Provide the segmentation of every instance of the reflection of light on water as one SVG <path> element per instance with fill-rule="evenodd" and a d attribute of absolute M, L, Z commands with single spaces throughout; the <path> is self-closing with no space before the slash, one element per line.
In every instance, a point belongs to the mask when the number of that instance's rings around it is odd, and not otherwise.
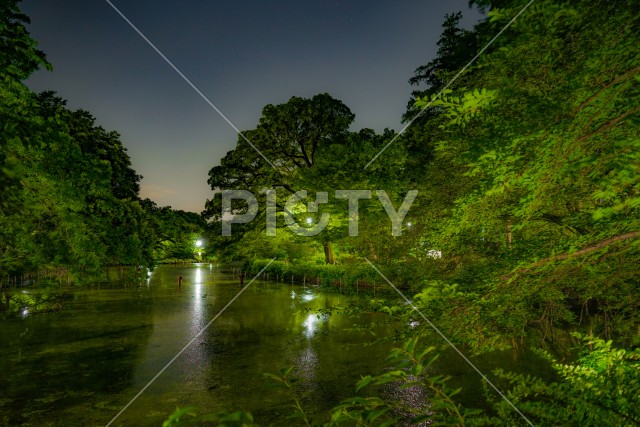
<path fill-rule="evenodd" d="M 312 337 L 316 330 L 316 324 L 319 320 L 315 314 L 309 314 L 306 319 L 304 323 L 305 328 L 305 335 L 308 337 Z"/>
<path fill-rule="evenodd" d="M 296 374 L 301 378 L 307 380 L 313 380 L 315 376 L 315 371 L 318 365 L 318 358 L 316 354 L 313 349 L 309 346 L 303 350 L 303 351 L 297 359 L 296 364 Z M 312 387 L 317 384 L 306 384 L 307 387 Z"/>
<path fill-rule="evenodd" d="M 195 277 L 195 282 L 193 287 L 194 291 L 192 306 L 192 325 L 194 331 L 198 331 L 202 327 L 204 311 L 204 305 L 205 299 L 202 293 L 203 288 L 202 277 L 202 270 L 199 265 L 196 270 Z"/>
<path fill-rule="evenodd" d="M 187 292 L 191 291 L 190 298 L 190 309 L 187 315 L 187 321 L 190 321 L 190 330 L 186 335 L 191 336 L 200 333 L 208 320 L 208 308 L 216 296 L 214 295 L 209 296 L 209 282 L 205 283 L 205 279 L 211 279 L 203 274 L 206 268 L 206 264 L 197 265 L 192 286 L 186 286 Z M 208 363 L 209 357 L 206 346 L 193 344 L 185 353 L 184 357 L 188 360 L 188 364 L 187 372 L 191 375 L 197 376 L 200 367 L 204 366 Z M 201 345 L 205 342 L 198 341 Z"/>
<path fill-rule="evenodd" d="M 304 333 L 307 338 L 311 338 L 317 332 L 320 322 L 326 320 L 326 316 L 322 315 L 313 314 L 309 314 L 302 325 L 305 327 Z"/>
<path fill-rule="evenodd" d="M 306 302 L 310 301 L 316 298 L 316 297 L 317 296 L 312 293 L 305 293 L 301 295 L 301 299 Z M 295 299 L 298 295 L 294 290 L 292 290 L 290 296 L 291 294 L 291 299 Z"/>

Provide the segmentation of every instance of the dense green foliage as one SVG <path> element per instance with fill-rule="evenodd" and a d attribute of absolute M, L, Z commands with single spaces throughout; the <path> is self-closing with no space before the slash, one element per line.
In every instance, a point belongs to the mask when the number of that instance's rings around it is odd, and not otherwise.
<path fill-rule="evenodd" d="M 552 385 L 513 374 L 500 374 L 519 408 L 541 425 L 631 425 L 639 421 L 632 402 L 637 394 L 637 356 L 640 297 L 640 131 L 640 39 L 640 5 L 634 1 L 536 1 L 450 86 L 449 82 L 528 2 L 519 0 L 491 1 L 471 1 L 488 15 L 470 31 L 459 28 L 460 14 L 446 17 L 436 59 L 418 69 L 410 81 L 417 86 L 404 119 L 408 121 L 421 114 L 404 133 L 365 169 L 369 161 L 396 135 L 391 130 L 380 136 L 369 130 L 329 135 L 316 146 L 314 162 L 288 168 L 286 187 L 277 173 L 243 142 L 226 157 L 237 160 L 210 170 L 212 190 L 278 188 L 278 236 L 266 236 L 264 212 L 251 224 L 238 226 L 233 237 L 217 238 L 223 258 L 246 261 L 253 271 L 275 257 L 268 271 L 277 274 L 315 274 L 325 283 L 370 268 L 363 257 L 370 260 L 395 284 L 399 286 L 444 334 L 471 354 L 522 346 L 528 336 L 540 336 L 545 347 L 576 329 L 608 339 L 629 350 L 617 350 L 593 337 L 595 350 L 572 365 L 554 364 L 560 380 Z M 385 189 L 396 207 L 409 190 L 419 190 L 400 237 L 391 237 L 389 219 L 376 198 L 360 201 L 358 237 L 347 236 L 346 202 L 332 197 L 336 189 Z M 332 213 L 332 221 L 321 237 L 296 236 L 284 228 L 283 200 L 298 189 L 307 189 L 313 202 L 315 191 L 329 191 L 330 201 L 319 210 Z M 257 130 L 245 133 L 250 138 L 260 130 L 264 120 L 279 120 L 265 154 L 284 164 L 274 153 L 283 152 L 296 138 L 288 133 L 295 129 L 312 129 L 319 124 L 314 116 L 298 114 L 299 124 L 273 116 L 269 105 Z M 367 307 L 409 321 L 416 319 L 413 309 L 382 300 Z M 496 402 L 491 425 L 516 423 L 518 414 Z M 458 413 L 455 404 L 432 408 L 452 418 L 443 423 L 462 424 L 476 415 Z M 219 204 L 215 197 L 208 205 L 214 233 L 219 235 Z M 293 214 L 300 224 L 308 217 L 319 219 L 302 205 Z M 433 332 L 425 323 L 403 334 L 416 337 Z M 360 411 L 381 409 L 368 401 L 353 401 Z M 353 425 L 378 425 L 378 421 L 351 418 Z M 290 111 L 300 100 L 294 98 L 277 108 Z M 221 178 L 243 170 L 246 180 Z M 330 242 L 336 255 L 327 256 L 326 242 Z"/>
<path fill-rule="evenodd" d="M 117 132 L 104 130 L 90 113 L 82 110 L 72 111 L 65 107 L 66 102 L 50 91 L 35 95 L 22 82 L 39 67 L 50 68 L 43 53 L 39 51 L 24 26 L 29 18 L 19 13 L 16 1 L 3 1 L 0 5 L 0 120 L 2 127 L 0 143 L 0 280 L 7 276 L 49 268 L 64 267 L 73 273 L 95 271 L 99 266 L 119 264 L 149 266 L 164 258 L 193 258 L 195 238 L 201 234 L 204 224 L 199 215 L 157 207 L 152 201 L 139 199 L 139 175 L 133 170 L 130 159 Z"/>
<path fill-rule="evenodd" d="M 359 393 L 372 386 L 390 384 L 423 390 L 430 399 L 408 408 L 375 395 L 351 398 L 333 409 L 328 425 L 386 425 L 401 415 L 444 425 L 516 425 L 524 420 L 488 387 L 483 409 L 463 408 L 444 378 L 431 374 L 436 348 L 418 346 L 420 336 L 432 336 L 432 327 L 415 316 L 417 309 L 469 355 L 524 345 L 527 337 L 538 336 L 544 349 L 533 349 L 547 359 L 557 376 L 552 380 L 498 371 L 491 376 L 513 403 L 537 425 L 633 425 L 640 422 L 638 361 L 640 297 L 640 106 L 640 4 L 632 0 L 537 0 L 464 72 L 457 74 L 528 2 L 521 0 L 473 0 L 488 16 L 470 31 L 459 28 L 460 14 L 446 17 L 436 59 L 417 69 L 410 82 L 416 85 L 404 117 L 411 126 L 401 136 L 392 131 L 349 130 L 355 116 L 344 103 L 326 94 L 265 107 L 256 128 L 241 133 L 237 146 L 208 174 L 214 197 L 206 203 L 210 246 L 223 260 L 245 262 L 245 269 L 256 271 L 267 265 L 271 274 L 317 277 L 326 284 L 381 280 L 365 260 L 369 260 L 412 299 L 415 307 L 379 298 L 360 309 L 383 314 L 400 325 L 398 335 L 409 340 L 391 354 L 389 372 L 364 378 L 355 389 Z M 204 224 L 198 215 L 162 208 L 139 198 L 139 180 L 118 134 L 101 128 L 88 111 L 70 111 L 54 93 L 33 94 L 22 82 L 39 67 L 51 68 L 26 30 L 15 1 L 0 2 L 0 275 L 16 274 L 43 266 L 63 266 L 78 273 L 109 264 L 150 265 L 161 259 L 191 258 Z M 259 212 L 253 223 L 234 226 L 232 237 L 221 237 L 221 190 L 250 190 L 259 200 Z M 410 190 L 419 191 L 398 236 L 391 236 L 391 222 L 374 191 L 383 189 L 397 208 Z M 189 407 L 173 415 L 165 425 L 178 425 L 185 419 L 229 425 L 253 425 L 252 416 L 241 412 L 200 416 Z M 579 359 L 567 363 L 550 354 L 555 340 L 573 330 L 584 330 L 589 338 L 569 338 L 584 349 Z M 347 202 L 335 190 L 372 190 L 372 198 L 359 200 L 359 235 L 350 237 Z M 290 368 L 268 378 L 292 394 L 294 422 L 312 425 L 296 396 Z M 298 190 L 308 190 L 308 201 L 315 201 L 316 192 L 326 191 L 330 199 L 314 213 L 301 201 L 285 214 L 285 201 Z M 324 232 L 310 237 L 292 234 L 285 225 L 289 215 L 308 229 L 320 221 L 322 212 L 332 214 Z M 277 236 L 266 235 L 267 189 L 275 190 Z M 238 202 L 235 213 L 246 208 Z"/>
<path fill-rule="evenodd" d="M 297 387 L 294 367 L 282 368 L 278 374 L 264 373 L 272 387 L 285 392 L 289 397 L 291 410 L 287 425 L 325 426 L 392 426 L 410 418 L 416 425 L 425 422 L 435 426 L 504 426 L 525 425 L 523 421 L 507 402 L 493 395 L 493 390 L 485 388 L 484 393 L 492 411 L 465 407 L 454 401 L 461 389 L 452 389 L 448 384 L 452 378 L 433 373 L 433 364 L 439 359 L 435 346 L 423 347 L 415 337 L 401 346 L 392 350 L 388 358 L 391 369 L 379 375 L 363 377 L 355 386 L 355 395 L 336 405 L 324 419 L 316 419 L 309 416 L 301 403 L 303 391 Z M 582 342 L 582 354 L 575 363 L 562 364 L 545 352 L 540 352 L 551 364 L 559 380 L 549 382 L 534 376 L 505 373 L 499 369 L 494 372 L 510 401 L 523 410 L 535 425 L 617 426 L 636 425 L 640 422 L 640 350 L 628 351 L 613 348 L 610 341 L 576 335 Z M 232 426 L 258 426 L 250 413 L 242 412 L 209 414 L 197 408 L 191 407 L 176 410 L 163 426 L 205 425 Z M 378 389 L 385 385 L 419 396 L 428 396 L 428 400 L 380 399 Z"/>
<path fill-rule="evenodd" d="M 234 225 L 237 231 L 230 238 L 216 238 L 228 259 L 276 259 L 285 263 L 327 264 L 364 265 L 363 255 L 378 264 L 395 283 L 415 289 L 456 285 L 458 293 L 445 304 L 452 308 L 441 313 L 451 335 L 463 334 L 467 324 L 456 321 L 458 317 L 481 319 L 482 333 L 473 337 L 475 342 L 493 342 L 495 336 L 521 337 L 529 326 L 571 325 L 590 314 L 607 314 L 607 322 L 592 325 L 601 334 L 638 322 L 637 271 L 639 223 L 638 90 L 640 57 L 637 42 L 638 6 L 633 2 L 569 2 L 543 1 L 534 3 L 455 83 L 438 95 L 447 81 L 522 8 L 524 2 L 500 2 L 500 9 L 487 2 L 475 2 L 491 11 L 473 31 L 458 29 L 459 15 L 446 17 L 437 59 L 417 69 L 411 83 L 428 85 L 416 91 L 407 117 L 422 107 L 421 117 L 365 170 L 365 166 L 395 134 L 376 135 L 373 131 L 345 132 L 353 116 L 343 104 L 325 94 L 308 100 L 293 97 L 287 104 L 265 107 L 257 129 L 243 133 L 277 166 L 274 170 L 244 139 L 209 173 L 212 190 L 245 189 L 258 194 L 268 188 L 277 189 L 278 236 L 265 236 L 265 197 L 259 198 L 260 213 L 251 224 Z M 385 189 L 396 207 L 409 189 L 420 192 L 407 217 L 403 236 L 391 237 L 389 219 L 376 198 L 360 201 L 358 237 L 347 236 L 347 203 L 332 196 L 338 189 Z M 316 191 L 328 191 L 330 202 L 319 207 L 333 216 L 326 230 L 313 238 L 288 233 L 282 220 L 284 199 L 300 188 L 308 191 L 311 202 Z M 213 234 L 219 235 L 220 193 L 207 203 L 207 214 L 213 221 Z M 306 217 L 318 220 L 303 204 L 292 215 L 302 224 Z M 326 242 L 331 242 L 336 257 L 327 255 Z M 435 258 L 434 249 L 444 254 Z"/>

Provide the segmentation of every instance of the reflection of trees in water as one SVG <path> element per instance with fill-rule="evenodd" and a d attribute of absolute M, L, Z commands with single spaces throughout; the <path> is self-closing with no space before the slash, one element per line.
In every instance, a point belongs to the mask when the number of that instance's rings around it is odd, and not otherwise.
<path fill-rule="evenodd" d="M 152 274 L 150 286 L 101 284 L 99 289 L 78 289 L 61 313 L 14 318 L 0 333 L 0 338 L 9 344 L 0 353 L 0 367 L 10 375 L 0 377 L 0 390 L 10 390 L 10 401 L 0 402 L 0 408 L 7 414 L 10 425 L 26 423 L 41 424 L 61 419 L 69 425 L 92 425 L 107 422 L 190 339 L 192 326 L 204 326 L 238 292 L 237 281 L 228 280 L 217 272 L 215 282 L 209 269 L 202 269 L 198 280 L 198 266 L 158 267 Z M 266 389 L 260 374 L 277 371 L 280 367 L 295 365 L 305 405 L 313 413 L 322 413 L 351 393 L 360 373 L 369 373 L 365 353 L 351 351 L 363 337 L 346 329 L 352 325 L 352 319 L 343 319 L 339 316 L 322 316 L 318 319 L 308 310 L 345 303 L 350 297 L 311 294 L 311 290 L 283 285 L 257 283 L 245 291 L 141 398 L 122 415 L 124 424 L 154 412 L 159 414 L 155 420 L 161 422 L 167 402 L 194 402 L 199 405 L 216 405 L 216 409 L 247 409 L 268 422 L 283 419 L 282 409 L 287 402 Z M 186 278 L 182 293 L 178 293 L 176 278 L 180 274 Z"/>
<path fill-rule="evenodd" d="M 42 296 L 40 300 L 56 303 L 65 303 L 57 313 L 30 314 L 5 321 L 0 331 L 0 341 L 4 343 L 0 351 L 0 389 L 5 391 L 0 407 L 8 425 L 20 425 L 27 422 L 34 425 L 50 423 L 56 419 L 77 425 L 103 423 L 121 403 L 118 395 L 133 386 L 132 378 L 152 329 L 153 306 L 150 299 L 138 295 L 134 298 L 109 300 L 111 293 L 107 291 L 83 290 L 76 293 L 56 293 Z M 91 411 L 92 406 L 106 411 Z"/>
<path fill-rule="evenodd" d="M 66 304 L 74 299 L 74 294 L 70 292 L 66 292 L 44 293 L 36 291 L 25 291 L 15 290 L 4 292 L 0 295 L 0 318 L 25 317 L 38 313 L 55 312 L 63 310 Z"/>

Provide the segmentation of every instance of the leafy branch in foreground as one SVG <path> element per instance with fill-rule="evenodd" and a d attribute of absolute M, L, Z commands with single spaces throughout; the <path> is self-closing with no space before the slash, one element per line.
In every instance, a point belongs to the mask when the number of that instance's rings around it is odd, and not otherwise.
<path fill-rule="evenodd" d="M 229 413 L 223 411 L 214 413 L 200 414 L 201 410 L 195 407 L 189 406 L 190 407 L 178 408 L 163 422 L 162 427 L 174 427 L 190 425 L 215 425 L 221 427 L 258 427 L 254 422 L 253 417 L 250 413 L 242 411 L 237 411 Z"/>
<path fill-rule="evenodd" d="M 264 374 L 274 386 L 287 392 L 292 400 L 292 412 L 287 418 L 286 425 L 325 426 L 355 426 L 362 427 L 395 425 L 403 419 L 415 424 L 427 423 L 431 426 L 505 426 L 524 425 L 524 421 L 507 402 L 485 386 L 486 410 L 467 407 L 453 398 L 462 390 L 447 387 L 448 376 L 432 375 L 438 355 L 434 346 L 424 348 L 418 345 L 418 338 L 412 338 L 390 352 L 391 369 L 379 375 L 362 377 L 355 387 L 356 394 L 367 387 L 384 386 L 371 390 L 373 395 L 348 397 L 331 409 L 328 422 L 314 422 L 307 415 L 293 386 L 297 379 L 290 377 L 293 367 L 282 368 L 278 374 Z M 581 340 L 582 354 L 574 363 L 562 364 L 547 352 L 539 352 L 551 365 L 560 379 L 556 382 L 547 382 L 533 376 L 497 370 L 493 372 L 503 383 L 499 385 L 509 400 L 537 426 L 600 426 L 604 425 L 625 426 L 640 424 L 640 349 L 630 350 L 614 348 L 611 341 L 574 334 Z M 213 425 L 225 427 L 255 427 L 251 414 L 244 412 L 220 413 L 199 415 L 196 409 L 189 407 L 177 410 L 164 422 L 163 427 L 175 427 L 185 425 Z M 389 386 L 419 399 L 397 399 L 398 393 L 393 393 L 392 399 L 386 397 Z"/>
<path fill-rule="evenodd" d="M 293 412 L 289 415 L 288 419 L 296 419 L 305 425 L 310 427 L 311 424 L 301 404 L 300 399 L 293 388 L 293 384 L 297 382 L 297 378 L 292 378 L 288 375 L 293 371 L 294 366 L 281 368 L 279 374 L 265 373 L 262 375 L 270 381 L 270 387 L 285 390 L 293 402 L 291 406 L 293 408 Z"/>
<path fill-rule="evenodd" d="M 519 408 L 531 414 L 537 425 L 626 426 L 640 424 L 640 349 L 628 350 L 613 347 L 612 342 L 592 337 L 573 334 L 582 341 L 582 355 L 575 363 L 567 364 L 558 363 L 548 352 L 538 351 L 542 356 L 549 361 L 560 378 L 558 382 L 546 383 L 538 378 L 496 370 L 495 374 L 500 378 L 507 381 L 510 386 L 509 397 L 520 402 Z M 493 402 L 502 425 L 509 425 L 513 420 L 513 416 L 502 402 Z"/>
<path fill-rule="evenodd" d="M 331 410 L 331 417 L 328 422 L 321 424 L 312 424 L 307 417 L 292 386 L 295 380 L 288 377 L 293 367 L 281 369 L 280 375 L 265 374 L 266 377 L 272 379 L 275 385 L 289 392 L 293 403 L 293 412 L 289 418 L 303 421 L 305 426 L 322 425 L 327 427 L 344 426 L 370 427 L 375 426 L 385 427 L 397 424 L 402 418 L 410 418 L 412 423 L 420 423 L 428 420 L 431 425 L 467 425 L 466 420 L 477 416 L 482 411 L 465 408 L 452 399 L 461 389 L 451 390 L 446 383 L 449 378 L 441 375 L 429 375 L 432 365 L 438 358 L 435 347 L 431 346 L 424 348 L 418 346 L 418 338 L 412 338 L 404 343 L 401 347 L 392 349 L 388 358 L 392 369 L 380 375 L 363 377 L 357 384 L 355 389 L 356 393 L 369 386 L 382 386 L 387 385 L 422 397 L 418 403 L 386 399 L 375 395 L 365 396 L 355 396 L 344 399 Z M 380 390 L 376 388 L 372 393 L 379 394 Z"/>
<path fill-rule="evenodd" d="M 414 424 L 429 420 L 431 425 L 465 425 L 465 419 L 477 415 L 479 411 L 464 408 L 453 400 L 453 396 L 459 393 L 460 389 L 452 390 L 447 385 L 448 377 L 440 375 L 429 376 L 430 367 L 439 358 L 435 347 L 431 346 L 423 349 L 418 347 L 418 338 L 412 338 L 404 343 L 402 347 L 392 349 L 388 359 L 393 366 L 392 370 L 376 376 L 365 376 L 357 383 L 356 392 L 370 385 L 378 385 L 393 384 L 401 390 L 412 389 L 418 396 L 427 395 L 418 391 L 425 390 L 429 394 L 429 398 L 417 404 L 413 403 L 408 404 L 400 401 L 389 402 L 379 401 L 377 407 L 363 411 L 360 407 L 360 401 L 356 398 L 347 399 L 332 411 L 333 415 L 332 420 L 338 421 L 349 420 L 356 420 L 358 425 L 379 425 L 383 426 L 395 424 L 398 418 L 388 418 L 377 424 L 372 422 L 384 414 L 390 413 L 395 415 L 400 414 L 408 416 Z M 361 419 L 373 421 L 370 423 L 361 423 Z M 377 399 L 370 397 L 366 399 Z"/>

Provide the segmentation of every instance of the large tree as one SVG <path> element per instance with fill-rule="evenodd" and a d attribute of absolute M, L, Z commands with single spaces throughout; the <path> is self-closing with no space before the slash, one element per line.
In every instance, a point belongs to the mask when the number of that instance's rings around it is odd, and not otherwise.
<path fill-rule="evenodd" d="M 255 129 L 242 132 L 238 139 L 237 147 L 231 151 L 221 160 L 221 165 L 210 169 L 208 182 L 214 191 L 225 190 L 247 190 L 259 197 L 262 190 L 267 188 L 278 189 L 278 202 L 281 206 L 283 200 L 300 189 L 297 185 L 302 174 L 316 167 L 318 153 L 332 145 L 344 145 L 347 141 L 349 127 L 355 116 L 346 105 L 323 92 L 309 99 L 293 97 L 285 104 L 265 106 L 258 124 Z M 221 200 L 219 193 L 206 203 L 205 216 L 220 222 Z M 327 263 L 334 263 L 331 244 L 327 237 L 323 243 L 325 250 Z"/>
<path fill-rule="evenodd" d="M 324 93 L 308 99 L 293 96 L 287 103 L 276 105 L 268 105 L 263 108 L 262 115 L 255 129 L 242 132 L 239 136 L 237 146 L 222 159 L 219 166 L 210 169 L 208 182 L 213 190 L 238 189 L 252 190 L 280 186 L 294 193 L 293 182 L 303 168 L 312 168 L 316 162 L 316 154 L 322 146 L 344 142 L 348 133 L 348 129 L 355 116 L 345 104 Z"/>

